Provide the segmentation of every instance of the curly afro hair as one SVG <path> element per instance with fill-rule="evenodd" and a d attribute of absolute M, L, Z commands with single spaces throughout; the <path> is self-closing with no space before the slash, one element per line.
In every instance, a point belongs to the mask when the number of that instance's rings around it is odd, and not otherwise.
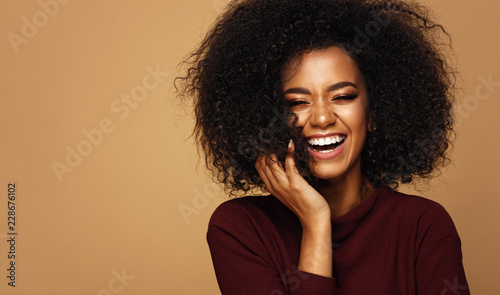
<path fill-rule="evenodd" d="M 374 187 L 385 186 L 397 187 L 399 183 L 410 182 L 416 176 L 427 178 L 435 168 L 448 162 L 445 152 L 451 143 L 452 127 L 451 104 L 453 97 L 454 72 L 442 56 L 440 37 L 447 34 L 443 28 L 430 20 L 426 9 L 413 2 L 382 0 L 235 0 L 230 3 L 226 12 L 220 16 L 197 50 L 186 59 L 187 71 L 185 76 L 179 78 L 183 84 L 180 93 L 181 99 L 193 99 L 196 119 L 194 134 L 204 152 L 207 165 L 232 193 L 245 193 L 254 188 L 265 188 L 254 166 L 257 156 L 274 153 L 284 162 L 288 140 L 293 139 L 296 144 L 295 158 L 300 172 L 311 184 L 316 181 L 310 170 L 311 157 L 307 149 L 307 144 L 293 123 L 294 116 L 288 109 L 282 93 L 282 70 L 292 58 L 308 51 L 334 46 L 342 47 L 357 63 L 367 85 L 372 130 L 368 133 L 362 156 L 362 174 Z"/>

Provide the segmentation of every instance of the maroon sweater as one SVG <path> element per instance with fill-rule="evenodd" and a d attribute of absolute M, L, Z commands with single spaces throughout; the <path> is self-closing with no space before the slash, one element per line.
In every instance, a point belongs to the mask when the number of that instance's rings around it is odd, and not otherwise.
<path fill-rule="evenodd" d="M 381 188 L 346 214 L 332 220 L 333 250 L 333 279 L 297 270 L 300 251 L 302 229 L 297 217 L 277 199 L 271 196 L 233 199 L 220 205 L 213 214 L 209 224 L 207 237 L 217 278 L 222 294 L 244 295 L 249 294 L 270 295 L 299 294 L 394 295 L 470 294 L 462 264 L 461 243 L 453 222 L 443 207 L 435 202 L 421 197 L 411 196 Z"/>

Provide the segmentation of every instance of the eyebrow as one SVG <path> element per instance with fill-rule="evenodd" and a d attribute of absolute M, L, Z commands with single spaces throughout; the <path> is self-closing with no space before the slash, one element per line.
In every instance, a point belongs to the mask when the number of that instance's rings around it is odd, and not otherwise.
<path fill-rule="evenodd" d="M 327 87 L 327 92 L 331 92 L 340 89 L 350 86 L 351 86 L 357 89 L 357 87 L 354 83 L 345 81 L 347 82 L 341 82 L 333 84 Z M 284 94 L 292 93 L 299 94 L 303 94 L 310 95 L 311 93 L 307 88 L 299 87 L 294 87 L 296 88 L 291 88 L 285 91 Z"/>

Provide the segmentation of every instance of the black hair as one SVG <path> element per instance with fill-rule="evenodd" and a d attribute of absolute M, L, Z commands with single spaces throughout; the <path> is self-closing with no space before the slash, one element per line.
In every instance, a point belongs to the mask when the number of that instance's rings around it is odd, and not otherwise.
<path fill-rule="evenodd" d="M 281 73 L 285 65 L 294 57 L 303 52 L 335 45 L 343 48 L 357 63 L 366 83 L 371 117 L 372 129 L 368 134 L 362 156 L 362 173 L 373 186 L 396 186 L 400 183 L 410 182 L 416 176 L 427 178 L 433 170 L 446 163 L 448 159 L 445 153 L 451 143 L 452 128 L 451 103 L 453 99 L 454 72 L 442 55 L 440 37 L 448 35 L 441 26 L 430 20 L 428 10 L 414 2 L 382 0 L 375 1 L 355 0 L 243 0 L 231 2 L 224 14 L 220 16 L 199 47 L 186 61 L 187 71 L 185 76 L 179 78 L 183 83 L 180 93 L 182 99 L 193 99 L 196 121 L 194 133 L 204 152 L 207 165 L 232 193 L 248 191 L 256 187 L 265 188 L 254 166 L 257 156 L 274 152 L 280 161 L 284 160 L 289 139 L 293 139 L 296 144 L 295 157 L 299 171 L 310 183 L 315 180 L 309 168 L 311 159 L 305 142 L 290 120 L 293 115 L 288 110 L 281 89 Z"/>

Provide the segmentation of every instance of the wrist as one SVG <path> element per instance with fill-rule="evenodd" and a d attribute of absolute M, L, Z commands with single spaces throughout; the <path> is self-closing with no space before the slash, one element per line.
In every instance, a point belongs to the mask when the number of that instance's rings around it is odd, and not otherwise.
<path fill-rule="evenodd" d="M 307 227 L 303 227 L 301 245 L 301 249 L 298 269 L 302 271 L 311 273 L 327 277 L 332 277 L 332 243 L 331 222 L 329 219 L 328 222 L 323 221 Z"/>
<path fill-rule="evenodd" d="M 312 216 L 299 218 L 299 220 L 302 226 L 303 230 L 312 231 L 318 231 L 326 229 L 331 229 L 331 214 L 328 210 L 328 212 L 313 214 Z"/>
<path fill-rule="evenodd" d="M 317 218 L 313 220 L 309 220 L 308 222 L 301 222 L 303 234 L 320 237 L 325 235 L 326 234 L 331 235 L 331 229 L 332 227 L 330 218 Z"/>

